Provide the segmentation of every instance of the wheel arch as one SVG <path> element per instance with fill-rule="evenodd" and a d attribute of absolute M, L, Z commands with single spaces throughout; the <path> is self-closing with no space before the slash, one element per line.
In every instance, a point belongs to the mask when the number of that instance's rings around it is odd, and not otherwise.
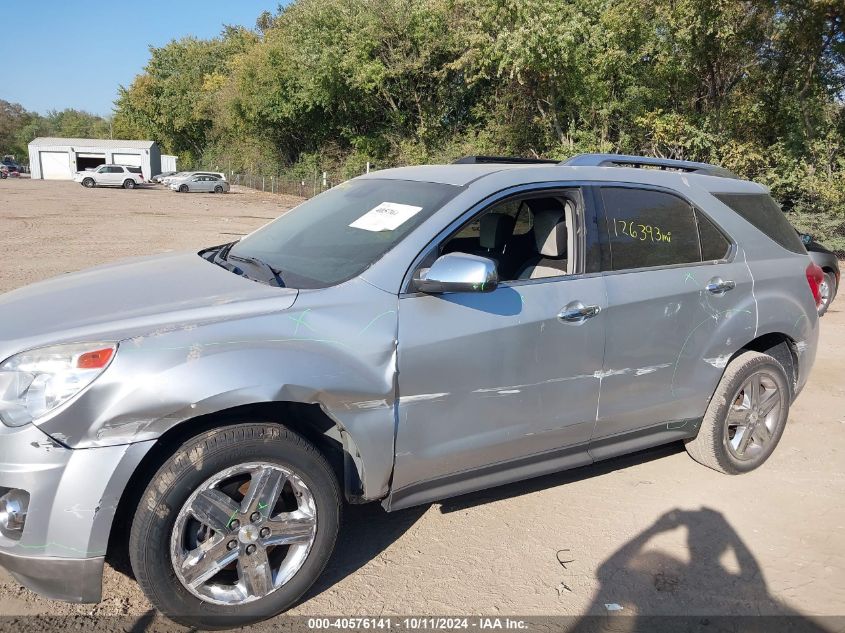
<path fill-rule="evenodd" d="M 738 356 L 746 351 L 754 351 L 770 355 L 784 367 L 791 390 L 790 399 L 795 399 L 798 380 L 798 370 L 799 350 L 796 341 L 788 335 L 782 332 L 775 331 L 757 336 L 734 352 L 728 360 L 726 367 Z"/>
<path fill-rule="evenodd" d="M 366 503 L 363 492 L 363 469 L 355 442 L 346 430 L 317 404 L 307 404 L 290 401 L 279 401 L 246 404 L 188 419 L 172 427 L 162 434 L 133 471 L 116 507 L 110 530 L 106 557 L 115 568 L 129 574 L 128 537 L 135 511 L 149 482 L 158 470 L 183 443 L 204 432 L 227 425 L 263 422 L 279 424 L 300 435 L 313 444 L 329 463 L 344 491 L 344 496 L 349 503 Z"/>

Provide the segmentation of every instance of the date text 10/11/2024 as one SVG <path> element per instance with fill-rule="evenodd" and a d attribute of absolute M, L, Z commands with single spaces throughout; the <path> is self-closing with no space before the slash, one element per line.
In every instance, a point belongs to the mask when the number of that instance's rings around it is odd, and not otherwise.
<path fill-rule="evenodd" d="M 387 616 L 377 617 L 335 617 L 331 618 L 309 617 L 307 623 L 307 628 L 311 630 L 343 629 L 358 630 L 364 629 L 381 630 L 406 630 L 410 631 L 425 630 L 524 630 L 528 628 L 528 622 L 520 619 L 493 617 L 410 617 L 394 618 Z"/>

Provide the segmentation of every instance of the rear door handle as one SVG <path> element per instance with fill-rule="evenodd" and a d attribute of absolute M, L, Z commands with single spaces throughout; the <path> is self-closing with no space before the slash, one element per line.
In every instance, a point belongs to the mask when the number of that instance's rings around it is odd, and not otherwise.
<path fill-rule="evenodd" d="M 585 306 L 581 301 L 573 301 L 566 305 L 558 315 L 557 317 L 561 322 L 579 323 L 595 316 L 601 311 L 600 305 L 593 305 Z"/>
<path fill-rule="evenodd" d="M 721 295 L 728 291 L 733 289 L 736 287 L 736 283 L 731 280 L 724 280 L 719 277 L 714 277 L 706 284 L 706 290 L 712 294 Z"/>

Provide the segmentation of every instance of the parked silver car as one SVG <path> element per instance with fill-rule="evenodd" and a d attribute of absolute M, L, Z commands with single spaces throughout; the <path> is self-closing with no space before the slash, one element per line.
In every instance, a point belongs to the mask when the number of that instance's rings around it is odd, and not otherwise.
<path fill-rule="evenodd" d="M 179 623 L 202 628 L 247 624 L 278 614 L 298 600 L 322 572 L 333 550 L 344 503 L 380 502 L 390 511 L 581 465 L 667 442 L 683 441 L 694 460 L 729 475 L 747 472 L 764 463 L 781 439 L 791 403 L 806 383 L 817 349 L 820 272 L 765 188 L 710 165 L 611 155 L 585 155 L 560 165 L 477 157 L 459 164 L 393 169 L 364 175 L 321 194 L 237 242 L 203 250 L 134 260 L 58 277 L 0 296 L 0 384 L 0 561 L 20 582 L 45 596 L 79 602 L 98 602 L 105 554 L 127 550 L 135 576 L 153 605 Z"/>
<path fill-rule="evenodd" d="M 187 172 L 178 172 L 169 176 L 162 178 L 161 183 L 169 186 L 175 183 L 187 180 L 195 176 L 211 176 L 226 180 L 225 174 L 221 172 L 195 171 L 189 171 Z"/>
<path fill-rule="evenodd" d="M 207 175 L 196 175 L 183 180 L 178 180 L 170 184 L 170 189 L 183 193 L 192 192 L 201 192 L 224 193 L 229 192 L 229 183 L 219 177 Z"/>

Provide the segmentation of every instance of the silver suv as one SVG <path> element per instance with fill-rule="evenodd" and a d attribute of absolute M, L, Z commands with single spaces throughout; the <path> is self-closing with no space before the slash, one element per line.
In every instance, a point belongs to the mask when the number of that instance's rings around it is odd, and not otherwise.
<path fill-rule="evenodd" d="M 296 602 L 321 573 L 333 550 L 344 503 L 380 502 L 391 511 L 588 463 L 667 442 L 683 441 L 694 460 L 727 474 L 739 474 L 761 466 L 781 439 L 791 403 L 804 385 L 816 354 L 821 274 L 766 189 L 711 165 L 611 155 L 585 155 L 559 165 L 474 156 L 458 164 L 392 169 L 362 176 L 324 192 L 236 243 L 119 263 L 35 284 L 0 296 L 0 533 L 0 561 L 21 583 L 48 597 L 80 602 L 100 601 L 104 556 L 127 551 L 135 577 L 156 607 L 178 622 L 201 628 L 245 624 L 278 614 Z"/>

